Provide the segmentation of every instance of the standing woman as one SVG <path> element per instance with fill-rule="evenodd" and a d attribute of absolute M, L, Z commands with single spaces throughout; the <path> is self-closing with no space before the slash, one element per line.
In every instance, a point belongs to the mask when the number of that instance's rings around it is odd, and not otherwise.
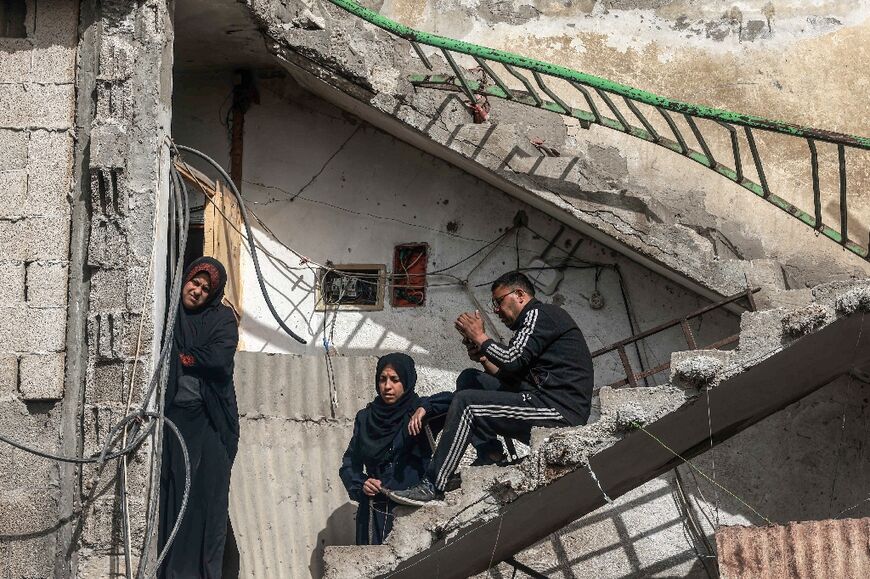
<path fill-rule="evenodd" d="M 224 266 L 214 258 L 204 257 L 194 261 L 186 270 L 174 335 L 174 345 L 165 399 L 165 415 L 178 426 L 190 453 L 191 485 L 187 507 L 177 534 L 159 572 L 162 579 L 220 578 L 227 531 L 229 482 L 232 464 L 238 448 L 239 432 L 239 417 L 233 381 L 234 356 L 238 342 L 238 331 L 233 311 L 221 303 L 227 278 Z M 161 474 L 159 544 L 162 549 L 177 520 L 184 494 L 185 468 L 181 449 L 174 436 L 164 436 Z"/>
<path fill-rule="evenodd" d="M 382 544 L 392 527 L 394 503 L 381 493 L 381 488 L 395 490 L 410 488 L 418 483 L 425 472 L 432 455 L 432 449 L 423 431 L 422 418 L 427 415 L 431 416 L 446 412 L 451 399 L 451 393 L 441 393 L 428 397 L 419 397 L 415 392 L 417 375 L 413 359 L 404 353 L 391 353 L 379 358 L 375 378 L 376 395 L 373 401 L 357 413 L 352 437 L 343 458 L 339 473 L 351 499 L 359 503 L 356 519 L 356 545 Z"/>

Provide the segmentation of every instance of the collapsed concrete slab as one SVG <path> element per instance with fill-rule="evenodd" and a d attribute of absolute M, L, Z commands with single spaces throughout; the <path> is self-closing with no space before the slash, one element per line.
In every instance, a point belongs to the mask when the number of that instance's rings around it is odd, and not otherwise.
<path fill-rule="evenodd" d="M 408 75 L 425 70 L 408 43 L 327 3 L 312 7 L 303 2 L 252 1 L 251 12 L 266 32 L 268 46 L 280 63 L 305 89 L 418 148 L 443 159 L 684 286 L 710 298 L 735 294 L 749 285 L 763 285 L 769 293 L 829 278 L 834 272 L 818 277 L 824 268 L 802 267 L 800 274 L 791 268 L 792 283 L 787 285 L 781 264 L 761 248 L 765 240 L 754 239 L 733 228 L 726 234 L 715 219 L 696 203 L 701 191 L 692 185 L 693 179 L 671 179 L 666 185 L 648 180 L 646 174 L 629 170 L 626 159 L 633 154 L 616 146 L 597 144 L 578 138 L 579 126 L 554 114 L 507 101 L 497 103 L 484 123 L 472 123 L 467 103 L 453 93 L 412 87 Z M 847 266 L 837 257 L 838 275 L 867 275 L 859 259 Z M 446 60 L 439 53 L 429 54 L 433 74 L 453 74 Z M 824 254 L 836 251 L 836 246 L 821 249 Z M 680 166 L 674 166 L 674 175 L 680 175 Z M 666 163 L 681 162 L 667 157 Z"/>
<path fill-rule="evenodd" d="M 798 309 L 781 308 L 744 314 L 739 348 L 730 352 L 675 353 L 672 362 L 674 381 L 668 386 L 601 391 L 601 419 L 587 426 L 549 431 L 535 435 L 529 457 L 511 468 L 471 468 L 462 472 L 463 488 L 447 495 L 444 506 L 400 511 L 393 531 L 383 547 L 329 547 L 325 553 L 326 577 L 334 578 L 383 576 L 396 577 L 428 576 L 466 577 L 482 571 L 524 549 L 568 523 L 710 448 L 849 372 L 870 362 L 870 350 L 861 347 L 870 337 L 864 335 L 863 296 L 868 295 L 869 282 L 827 284 L 814 289 L 815 302 Z"/>

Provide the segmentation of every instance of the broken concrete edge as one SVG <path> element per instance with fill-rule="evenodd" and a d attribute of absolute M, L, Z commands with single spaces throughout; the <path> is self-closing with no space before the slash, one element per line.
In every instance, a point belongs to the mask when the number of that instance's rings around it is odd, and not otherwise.
<path fill-rule="evenodd" d="M 430 141 L 424 150 L 480 178 L 504 192 L 532 205 L 604 245 L 620 252 L 674 281 L 713 300 L 744 291 L 750 262 L 715 257 L 708 240 L 678 224 L 653 224 L 644 230 L 629 224 L 631 216 L 620 216 L 618 210 L 589 202 L 570 203 L 557 191 L 538 183 L 534 177 L 512 170 L 505 160 L 477 144 L 459 137 L 450 126 L 460 128 L 470 123 L 465 106 L 460 112 L 453 111 L 431 93 L 406 90 L 407 81 L 402 73 L 412 60 L 410 47 L 403 47 L 398 39 L 366 23 L 361 23 L 372 49 L 364 53 L 344 54 L 349 37 L 344 28 L 360 24 L 343 17 L 333 5 L 323 6 L 319 21 L 326 26 L 310 28 L 293 24 L 311 10 L 300 4 L 295 17 L 284 4 L 279 8 L 265 2 L 251 9 L 252 17 L 261 24 L 268 38 L 267 44 L 278 60 L 304 87 L 312 90 L 312 82 L 324 84 L 329 89 L 313 89 L 316 95 L 333 94 L 326 99 L 335 102 L 335 91 L 349 97 L 356 105 L 346 103 L 343 107 L 396 137 L 411 142 L 412 135 L 419 135 Z M 447 70 L 447 64 L 435 54 L 431 59 L 435 68 Z M 514 136 L 514 151 L 522 140 Z M 684 256 L 700 256 L 688 261 Z M 557 119 L 564 133 L 564 122 Z"/>
<path fill-rule="evenodd" d="M 840 319 L 870 311 L 870 279 L 822 284 L 813 289 L 814 301 L 808 305 L 745 313 L 743 317 L 762 319 L 764 324 L 741 323 L 741 341 L 734 351 L 685 351 L 672 354 L 672 382 L 663 386 L 615 389 L 604 387 L 599 392 L 602 413 L 599 420 L 585 426 L 560 429 L 534 429 L 529 455 L 519 464 L 508 468 L 474 467 L 461 471 L 462 488 L 447 495 L 443 506 L 397 510 L 393 531 L 383 546 L 328 547 L 324 557 L 326 576 L 331 579 L 386 575 L 406 560 L 432 547 L 442 540 L 455 539 L 484 521 L 500 516 L 504 506 L 579 469 L 587 469 L 607 502 L 611 499 L 591 468 L 592 459 L 634 431 L 648 426 L 677 410 L 697 403 L 700 394 L 782 350 L 808 334 L 814 333 Z"/>

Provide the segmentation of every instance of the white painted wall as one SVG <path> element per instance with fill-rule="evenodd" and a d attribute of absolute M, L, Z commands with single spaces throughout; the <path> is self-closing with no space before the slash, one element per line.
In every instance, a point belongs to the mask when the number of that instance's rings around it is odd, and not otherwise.
<path fill-rule="evenodd" d="M 419 365 L 423 392 L 451 388 L 455 374 L 469 363 L 451 323 L 462 311 L 476 309 L 466 290 L 454 278 L 432 276 L 424 308 L 393 308 L 387 299 L 383 311 L 323 313 L 314 311 L 314 271 L 281 244 L 282 242 L 316 263 L 381 263 L 391 269 L 394 245 L 421 241 L 430 244 L 429 271 L 455 264 L 500 235 L 520 209 L 527 212 L 531 229 L 550 237 L 560 228 L 554 220 L 481 182 L 385 134 L 300 91 L 288 79 L 258 79 L 261 102 L 246 115 L 243 194 L 253 210 L 279 238 L 280 242 L 255 225 L 256 237 L 277 260 L 261 255 L 261 264 L 273 302 L 291 327 L 309 341 L 302 347 L 284 334 L 270 315 L 258 287 L 250 257 L 243 258 L 243 350 L 264 352 L 323 353 L 324 327 L 331 346 L 342 356 L 370 355 L 397 350 L 411 353 Z M 181 76 L 177 85 L 175 139 L 202 149 L 227 163 L 226 129 L 219 124 L 229 105 L 230 76 L 215 73 Z M 575 254 L 579 260 L 620 265 L 638 326 L 645 329 L 706 305 L 705 301 L 588 239 Z M 544 300 L 559 300 L 576 319 L 593 350 L 632 334 L 615 271 L 603 269 L 598 286 L 607 304 L 600 310 L 591 310 L 586 299 L 595 289 L 595 269 L 569 269 L 557 294 Z M 517 265 L 516 237 L 512 234 L 468 277 L 486 251 L 446 272 L 465 280 L 481 304 L 489 303 L 489 281 Z M 700 326 L 701 341 L 718 339 L 736 331 L 736 317 L 723 314 L 709 316 Z M 685 348 L 676 330 L 644 350 L 644 361 L 654 365 L 667 361 L 670 350 Z M 525 266 L 546 247 L 547 241 L 522 230 L 519 237 L 520 265 Z M 616 377 L 617 356 L 598 362 L 599 382 Z M 579 238 L 569 229 L 560 240 L 560 249 Z M 505 339 L 511 333 L 493 318 Z M 551 250 L 550 258 L 565 256 L 561 249 Z M 448 223 L 459 223 L 456 233 L 448 233 Z"/>

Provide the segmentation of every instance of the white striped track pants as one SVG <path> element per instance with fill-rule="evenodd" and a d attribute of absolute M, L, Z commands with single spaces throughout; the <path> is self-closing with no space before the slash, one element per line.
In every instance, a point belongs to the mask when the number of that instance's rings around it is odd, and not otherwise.
<path fill-rule="evenodd" d="M 497 391 L 468 389 L 459 391 L 455 394 L 448 411 L 445 425 L 427 474 L 438 490 L 444 490 L 448 480 L 457 468 L 473 433 L 483 438 L 493 438 L 500 435 L 527 441 L 533 427 L 564 427 L 570 425 L 557 410 L 543 405 L 537 398 L 526 392 Z"/>

